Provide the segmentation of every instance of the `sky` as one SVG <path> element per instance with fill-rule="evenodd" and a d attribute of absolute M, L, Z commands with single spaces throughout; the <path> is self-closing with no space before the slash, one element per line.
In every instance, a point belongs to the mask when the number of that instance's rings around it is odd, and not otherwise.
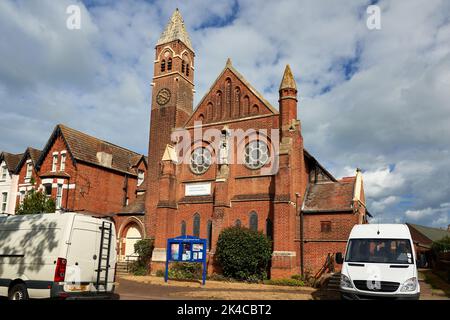
<path fill-rule="evenodd" d="M 362 168 L 368 208 L 374 217 L 371 222 L 414 223 L 446 228 L 450 220 L 450 2 L 443 0 L 358 1 L 354 0 L 328 1 L 268 0 L 217 1 L 197 0 L 184 1 L 38 0 L 1 0 L 0 8 L 0 150 L 16 153 L 23 152 L 27 146 L 43 148 L 55 125 L 60 123 L 141 153 L 147 154 L 150 110 L 151 84 L 153 73 L 154 46 L 175 8 L 181 11 L 196 54 L 195 73 L 195 106 L 222 70 L 229 56 L 234 66 L 273 106 L 278 107 L 278 87 L 286 64 L 290 64 L 297 82 L 299 93 L 298 110 L 305 146 L 324 166 L 338 178 L 355 174 L 355 168 Z M 81 8 L 81 28 L 73 31 L 67 28 L 67 7 L 74 4 Z M 374 3 L 380 8 L 381 29 L 371 30 L 367 27 L 367 6 Z"/>

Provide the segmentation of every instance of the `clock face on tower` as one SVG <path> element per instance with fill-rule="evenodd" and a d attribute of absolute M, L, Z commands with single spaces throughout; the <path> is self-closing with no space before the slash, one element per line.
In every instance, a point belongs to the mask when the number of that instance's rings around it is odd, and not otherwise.
<path fill-rule="evenodd" d="M 171 93 L 169 89 L 165 88 L 162 88 L 158 93 L 156 97 L 156 100 L 159 105 L 162 106 L 168 103 L 170 99 L 171 95 Z"/>

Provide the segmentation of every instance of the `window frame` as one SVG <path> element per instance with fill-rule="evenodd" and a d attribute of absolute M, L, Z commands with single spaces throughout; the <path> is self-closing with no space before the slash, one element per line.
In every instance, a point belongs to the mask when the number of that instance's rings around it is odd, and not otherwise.
<path fill-rule="evenodd" d="M 56 209 L 61 209 L 62 207 L 63 189 L 63 184 L 59 184 L 58 182 L 57 186 L 56 197 L 55 205 L 56 203 Z"/>
<path fill-rule="evenodd" d="M 8 192 L 2 192 L 1 205 L 1 212 L 4 213 L 5 213 L 7 209 L 8 199 Z"/>
<path fill-rule="evenodd" d="M 60 171 L 65 171 L 66 165 L 67 154 L 66 151 L 62 151 L 61 153 L 60 166 Z"/>

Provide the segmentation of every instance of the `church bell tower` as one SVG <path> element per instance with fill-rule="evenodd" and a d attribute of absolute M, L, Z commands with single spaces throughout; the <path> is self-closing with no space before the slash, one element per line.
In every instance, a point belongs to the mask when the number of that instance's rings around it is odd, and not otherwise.
<path fill-rule="evenodd" d="M 193 112 L 194 77 L 194 60 L 195 54 L 180 11 L 176 9 L 159 39 L 155 48 L 154 73 L 152 84 L 151 114 L 148 163 L 146 200 L 147 230 L 149 236 L 155 236 L 156 223 L 154 215 L 158 201 L 158 179 L 160 172 L 160 163 L 167 145 L 171 142 L 170 137 L 173 129 L 183 126 Z"/>

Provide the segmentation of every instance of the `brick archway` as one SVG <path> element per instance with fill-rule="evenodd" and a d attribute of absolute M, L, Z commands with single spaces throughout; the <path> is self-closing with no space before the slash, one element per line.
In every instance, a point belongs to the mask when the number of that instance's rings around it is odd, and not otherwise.
<path fill-rule="evenodd" d="M 134 217 L 130 217 L 123 223 L 119 231 L 119 261 L 125 261 L 127 256 L 134 254 L 134 243 L 141 239 L 145 239 L 145 229 L 143 223 L 138 219 Z"/>

